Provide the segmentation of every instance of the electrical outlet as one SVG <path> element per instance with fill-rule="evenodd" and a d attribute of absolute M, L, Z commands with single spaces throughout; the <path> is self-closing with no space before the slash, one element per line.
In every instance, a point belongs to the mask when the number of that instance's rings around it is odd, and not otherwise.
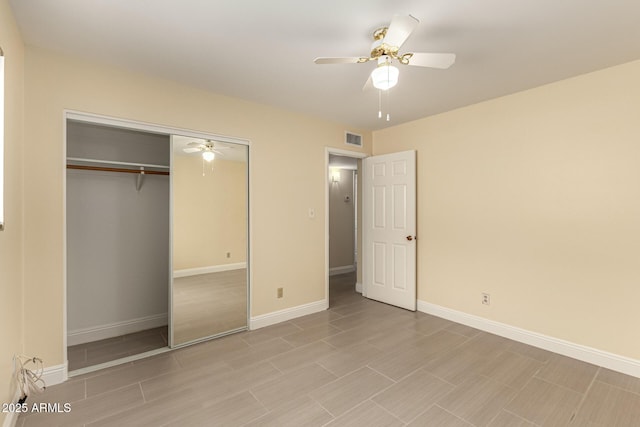
<path fill-rule="evenodd" d="M 279 288 L 277 288 L 277 298 L 283 298 L 283 288 L 281 287 Z"/>
<path fill-rule="evenodd" d="M 486 293 L 482 293 L 482 304 L 485 305 L 490 305 L 490 294 Z"/>
<path fill-rule="evenodd" d="M 231 258 L 231 252 L 226 252 L 226 258 Z"/>

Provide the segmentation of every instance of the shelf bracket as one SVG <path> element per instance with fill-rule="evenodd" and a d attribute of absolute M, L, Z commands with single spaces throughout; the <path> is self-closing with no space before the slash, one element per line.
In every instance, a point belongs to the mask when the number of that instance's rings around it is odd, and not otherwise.
<path fill-rule="evenodd" d="M 136 190 L 139 192 L 142 186 L 144 179 L 145 170 L 144 172 L 144 166 L 140 166 L 140 174 L 139 172 L 136 176 Z"/>

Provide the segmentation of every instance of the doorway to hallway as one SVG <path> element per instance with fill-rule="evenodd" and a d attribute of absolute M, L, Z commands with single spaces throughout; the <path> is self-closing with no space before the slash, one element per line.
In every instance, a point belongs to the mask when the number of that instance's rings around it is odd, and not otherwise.
<path fill-rule="evenodd" d="M 362 216 L 358 182 L 360 166 L 366 154 L 328 148 L 326 154 L 327 169 L 326 214 L 326 285 L 327 298 L 330 308 L 337 301 L 334 296 L 350 294 L 354 297 L 361 297 L 362 288 L 360 278 L 360 255 L 362 238 L 359 228 Z"/>

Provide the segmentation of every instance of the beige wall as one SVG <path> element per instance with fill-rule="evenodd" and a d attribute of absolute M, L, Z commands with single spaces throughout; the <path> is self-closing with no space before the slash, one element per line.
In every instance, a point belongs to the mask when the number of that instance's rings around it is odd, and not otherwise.
<path fill-rule="evenodd" d="M 420 300 L 635 359 L 640 359 L 640 342 L 638 338 L 640 287 L 640 62 L 636 61 L 373 133 L 375 154 L 412 149 L 417 150 L 418 180 L 418 296 Z M 491 293 L 491 306 L 481 305 L 481 292 Z"/>
<path fill-rule="evenodd" d="M 24 47 L 7 0 L 0 0 L 0 46 L 4 52 L 5 60 L 5 126 L 4 139 L 5 143 L 4 156 L 4 199 L 6 229 L 0 232 L 0 402 L 10 402 L 15 392 L 15 384 L 12 377 L 13 372 L 12 361 L 13 355 L 23 353 L 23 245 L 22 241 L 23 227 L 22 209 L 23 195 L 23 109 L 24 87 Z M 6 414 L 0 412 L 0 424 L 3 424 Z"/>
<path fill-rule="evenodd" d="M 217 158 L 213 161 L 213 171 L 210 164 L 205 164 L 205 173 L 203 177 L 203 162 L 201 156 L 174 156 L 173 169 L 173 269 L 177 270 L 216 266 L 227 264 L 245 262 L 247 249 L 247 162 L 229 161 Z M 231 252 L 231 258 L 226 257 L 227 252 Z"/>
<path fill-rule="evenodd" d="M 354 266 L 355 222 L 355 204 L 353 190 L 353 179 L 354 171 L 345 169 L 332 169 L 332 173 L 340 173 L 340 178 L 339 182 L 333 182 L 329 179 L 329 234 L 330 238 L 329 257 L 329 267 L 332 268 L 350 266 Z M 345 202 L 345 196 L 350 196 L 350 202 Z"/>
<path fill-rule="evenodd" d="M 47 366 L 63 363 L 63 177 L 63 109 L 70 109 L 249 139 L 251 143 L 251 156 L 252 286 L 252 316 L 263 314 L 325 299 L 324 225 L 326 172 L 325 165 L 325 146 L 343 147 L 345 126 L 270 107 L 221 96 L 172 82 L 83 61 L 28 47 L 26 52 L 25 111 L 25 138 L 31 142 L 24 150 L 30 170 L 38 172 L 25 174 L 25 296 L 30 302 L 29 312 L 39 313 L 25 321 L 25 344 L 27 352 L 42 355 Z M 370 150 L 371 133 L 358 129 L 348 129 L 364 135 L 364 151 Z M 284 287 L 284 298 L 276 299 L 277 287 Z M 308 208 L 315 208 L 316 218 L 308 218 Z"/>

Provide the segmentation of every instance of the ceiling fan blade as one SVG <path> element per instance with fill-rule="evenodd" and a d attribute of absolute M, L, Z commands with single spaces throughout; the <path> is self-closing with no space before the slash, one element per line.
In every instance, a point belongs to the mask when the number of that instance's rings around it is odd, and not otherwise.
<path fill-rule="evenodd" d="M 190 147 L 186 147 L 188 148 L 183 148 L 183 151 L 186 153 L 193 153 L 201 151 L 201 149 L 200 148 Z"/>
<path fill-rule="evenodd" d="M 207 151 L 210 151 L 217 154 L 217 155 L 224 156 L 225 154 L 217 149 L 211 149 Z"/>
<path fill-rule="evenodd" d="M 371 76 L 370 75 L 362 89 L 364 91 L 370 90 L 374 88 Z"/>
<path fill-rule="evenodd" d="M 400 48 L 417 26 L 420 21 L 411 15 L 395 15 L 392 20 L 389 26 L 383 41 L 387 45 L 393 47 Z"/>
<path fill-rule="evenodd" d="M 319 57 L 314 60 L 314 64 L 339 64 L 358 63 L 367 62 L 370 58 L 358 57 Z"/>
<path fill-rule="evenodd" d="M 449 68 L 455 61 L 456 55 L 452 53 L 413 53 L 408 59 L 407 65 L 445 69 Z"/>

